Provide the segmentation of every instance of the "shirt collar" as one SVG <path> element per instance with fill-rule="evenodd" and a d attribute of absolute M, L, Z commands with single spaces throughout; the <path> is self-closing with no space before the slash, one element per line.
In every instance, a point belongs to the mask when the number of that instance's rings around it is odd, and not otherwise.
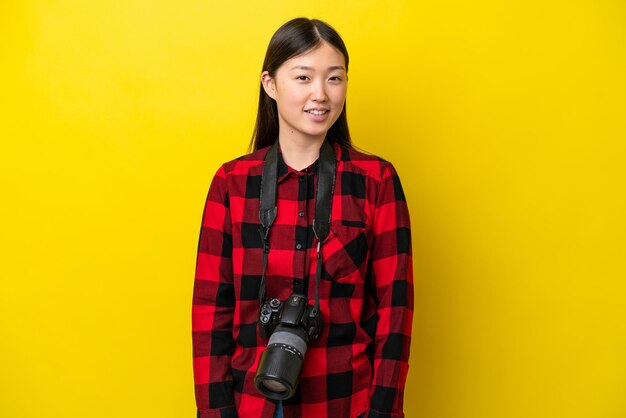
<path fill-rule="evenodd" d="M 278 166 L 278 175 L 277 182 L 279 183 L 289 176 L 290 174 L 298 176 L 298 177 L 306 175 L 313 175 L 317 173 L 318 169 L 318 164 L 319 158 L 315 160 L 312 164 L 305 168 L 299 171 L 292 168 L 287 165 L 283 160 L 281 151 L 279 145 L 278 150 L 277 162 Z"/>

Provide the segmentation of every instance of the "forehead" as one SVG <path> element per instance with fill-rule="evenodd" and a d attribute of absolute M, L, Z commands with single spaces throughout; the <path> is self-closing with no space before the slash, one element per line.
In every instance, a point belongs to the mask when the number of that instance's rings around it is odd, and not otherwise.
<path fill-rule="evenodd" d="M 304 53 L 291 58 L 283 63 L 280 67 L 289 71 L 295 67 L 307 67 L 312 70 L 324 70 L 330 67 L 343 67 L 345 70 L 345 58 L 339 50 L 327 42 L 323 40 L 319 47 L 317 47 Z"/>

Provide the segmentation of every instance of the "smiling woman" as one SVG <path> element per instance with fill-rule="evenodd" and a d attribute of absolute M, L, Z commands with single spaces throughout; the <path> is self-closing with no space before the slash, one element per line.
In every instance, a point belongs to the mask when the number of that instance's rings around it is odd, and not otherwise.
<path fill-rule="evenodd" d="M 352 146 L 346 118 L 346 97 L 349 54 L 337 31 L 322 21 L 300 18 L 285 23 L 270 40 L 262 70 L 258 112 L 252 143 L 253 152 L 222 165 L 213 179 L 204 209 L 195 280 L 192 319 L 196 397 L 199 418 L 283 418 L 315 418 L 342 417 L 397 418 L 403 417 L 403 389 L 407 375 L 413 306 L 413 287 L 409 214 L 401 184 L 392 163 L 357 151 Z"/>
<path fill-rule="evenodd" d="M 311 76 L 304 71 L 311 71 L 315 69 L 319 71 L 332 70 L 342 66 L 343 73 L 344 95 L 342 108 L 336 124 L 331 124 L 326 135 L 330 141 L 337 142 L 344 146 L 350 146 L 350 136 L 347 122 L 345 104 L 345 92 L 349 62 L 349 57 L 347 49 L 341 37 L 333 28 L 321 21 L 298 18 L 285 23 L 274 35 L 270 41 L 263 64 L 262 81 L 259 94 L 259 103 L 256 124 L 251 145 L 255 150 L 272 144 L 279 135 L 279 118 L 276 99 L 271 97 L 266 90 L 266 83 L 277 76 L 278 71 L 292 70 L 297 72 L 297 66 L 303 67 L 301 73 L 289 74 L 303 81 Z M 307 61 L 304 56 L 312 54 L 325 55 L 328 67 L 324 68 L 321 63 L 310 57 Z M 316 51 L 325 45 L 324 51 Z"/>
<path fill-rule="evenodd" d="M 335 123 L 342 113 L 345 115 L 345 102 L 347 87 L 346 65 L 344 55 L 336 48 L 326 41 L 322 41 L 319 45 L 304 54 L 293 57 L 282 64 L 272 77 L 267 69 L 262 75 L 262 83 L 265 93 L 277 103 L 279 126 L 279 140 L 283 143 L 292 143 L 297 146 L 305 146 L 309 144 L 321 144 L 328 131 Z M 287 164 L 297 169 L 302 169 L 313 161 L 293 162 L 286 159 Z"/>

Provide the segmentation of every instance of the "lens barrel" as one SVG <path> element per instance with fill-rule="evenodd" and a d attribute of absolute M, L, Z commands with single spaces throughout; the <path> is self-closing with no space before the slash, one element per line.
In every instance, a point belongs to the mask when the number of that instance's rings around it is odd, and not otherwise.
<path fill-rule="evenodd" d="M 306 335 L 301 328 L 290 327 L 280 324 L 270 338 L 266 350 L 261 354 L 254 382 L 257 390 L 270 399 L 279 400 L 284 400 L 293 396 L 296 390 L 307 349 Z"/>

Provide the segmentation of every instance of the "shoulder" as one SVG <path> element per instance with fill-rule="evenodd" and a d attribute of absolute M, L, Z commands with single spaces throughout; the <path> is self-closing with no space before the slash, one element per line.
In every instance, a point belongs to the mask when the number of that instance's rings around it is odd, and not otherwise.
<path fill-rule="evenodd" d="M 264 159 L 269 147 L 264 147 L 251 153 L 243 155 L 222 164 L 219 170 L 226 176 L 231 175 L 244 175 L 250 173 L 250 170 L 258 166 L 258 170 L 262 169 L 262 166 Z"/>
<path fill-rule="evenodd" d="M 376 155 L 352 148 L 346 148 L 335 145 L 338 160 L 342 171 L 356 171 L 366 175 L 374 180 L 379 181 L 391 174 L 395 174 L 395 170 L 392 163 Z"/>

